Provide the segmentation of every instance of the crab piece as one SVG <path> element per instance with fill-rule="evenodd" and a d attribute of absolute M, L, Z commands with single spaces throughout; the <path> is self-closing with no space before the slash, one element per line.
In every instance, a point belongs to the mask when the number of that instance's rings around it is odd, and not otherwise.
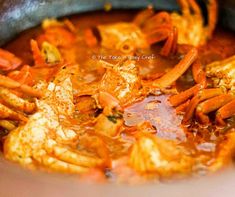
<path fill-rule="evenodd" d="M 235 56 L 232 56 L 228 58 L 221 61 L 216 61 L 206 65 L 206 73 L 207 77 L 211 79 L 213 83 L 212 85 L 215 87 L 224 87 L 229 90 L 234 91 L 235 87 L 235 79 L 234 75 L 235 71 Z"/>
<path fill-rule="evenodd" d="M 4 71 L 8 71 L 13 70 L 17 68 L 22 65 L 22 60 L 17 57 L 13 54 L 7 51 L 0 48 L 0 70 Z"/>
<path fill-rule="evenodd" d="M 102 40 L 101 41 L 101 45 L 106 48 L 110 49 L 114 49 L 122 51 L 124 53 L 130 53 L 134 51 L 135 49 L 140 48 L 148 48 L 148 46 L 147 42 L 143 33 L 140 29 L 139 27 L 132 23 L 128 23 L 122 22 L 123 23 L 118 23 L 107 25 L 100 25 L 97 27 L 99 31 Z"/>
<path fill-rule="evenodd" d="M 24 65 L 20 70 L 16 70 L 12 71 L 6 75 L 8 76 L 8 77 L 14 80 L 20 82 L 18 83 L 25 84 L 31 86 L 35 85 L 35 81 L 33 77 L 32 70 L 32 68 L 28 65 Z"/>
<path fill-rule="evenodd" d="M 178 173 L 187 174 L 191 172 L 193 164 L 193 159 L 187 155 L 187 151 L 173 141 L 165 140 L 151 134 L 144 133 L 137 137 L 137 141 L 133 145 L 130 152 L 129 163 L 130 166 L 140 173 L 155 173 L 162 177 L 168 177 L 173 174 Z"/>
<path fill-rule="evenodd" d="M 8 88 L 9 89 L 13 89 L 21 91 L 26 94 L 33 97 L 40 98 L 43 94 L 42 92 L 25 84 L 21 84 L 21 83 L 10 78 L 6 76 L 2 75 L 0 75 L 0 87 Z"/>
<path fill-rule="evenodd" d="M 217 21 L 217 1 L 215 0 L 209 0 L 207 5 L 208 15 L 208 25 L 204 26 L 205 21 L 204 21 L 202 13 L 200 9 L 200 8 L 195 0 L 178 0 L 179 3 L 182 11 L 182 15 L 181 15 L 177 13 L 172 13 L 171 16 L 172 23 L 178 30 L 178 43 L 181 44 L 187 44 L 195 46 L 197 46 L 205 44 L 208 39 L 211 38 L 213 32 L 215 28 Z"/>
<path fill-rule="evenodd" d="M 23 123 L 27 122 L 27 115 L 25 114 L 30 114 L 35 112 L 36 108 L 36 104 L 33 102 L 29 102 L 28 100 L 24 99 L 17 95 L 18 91 L 19 90 L 26 94 L 27 95 L 33 97 L 38 97 L 38 98 L 42 96 L 42 92 L 31 87 L 27 85 L 26 85 L 2 75 L 0 75 L 0 120 L 5 122 L 9 120 L 20 121 L 18 122 Z M 9 128 L 8 124 L 1 124 L 1 127 L 3 127 L 7 130 Z M 16 91 L 16 93 L 13 92 Z"/>
<path fill-rule="evenodd" d="M 16 126 L 12 121 L 4 120 L 0 120 L 0 127 L 1 127 L 7 130 L 7 131 L 11 131 L 15 129 L 16 127 Z"/>
<path fill-rule="evenodd" d="M 87 28 L 89 29 L 85 29 L 84 33 L 85 41 L 87 45 L 87 46 L 92 47 L 96 46 L 98 43 L 98 41 L 93 32 L 91 28 Z"/>
<path fill-rule="evenodd" d="M 209 170 L 212 172 L 218 171 L 219 170 L 225 166 L 232 163 L 233 162 L 232 160 L 235 150 L 235 135 L 234 131 L 228 131 L 218 145 L 217 149 L 219 150 L 216 153 L 215 158 L 211 164 L 210 163 Z"/>
<path fill-rule="evenodd" d="M 105 25 L 101 25 L 97 27 L 101 37 L 101 45 L 106 48 L 111 49 L 115 49 L 120 51 L 126 54 L 132 54 L 135 50 L 140 49 L 147 49 L 150 45 L 167 40 L 161 52 L 162 55 L 169 55 L 171 52 L 176 53 L 177 35 L 177 29 L 171 25 L 170 15 L 166 12 L 162 12 L 155 15 L 151 7 L 145 10 L 139 13 L 131 23 L 124 22 L 112 24 Z"/>
<path fill-rule="evenodd" d="M 53 18 L 46 18 L 48 19 L 44 19 L 42 23 L 42 27 L 45 31 L 47 28 L 56 27 L 64 27 L 71 31 L 71 32 L 76 33 L 76 28 L 72 22 L 68 19 L 64 19 L 63 21 L 58 21 L 57 19 Z"/>
<path fill-rule="evenodd" d="M 24 123 L 28 120 L 26 115 L 34 112 L 36 108 L 35 103 L 27 101 L 21 97 L 23 92 L 24 94 L 34 97 L 39 97 L 43 94 L 41 92 L 29 86 L 33 85 L 33 80 L 31 75 L 29 71 L 29 66 L 25 65 L 21 69 L 20 71 L 13 71 L 8 73 L 8 77 L 0 74 L 0 115 L 1 127 L 8 130 L 12 130 L 13 126 L 9 121 L 10 120 L 19 121 L 20 123 Z M 0 67 L 5 71 L 9 71 L 16 68 L 20 66 L 22 61 L 9 52 L 0 49 Z"/>
<path fill-rule="evenodd" d="M 105 136 L 112 137 L 118 136 L 119 132 L 120 134 L 120 129 L 123 124 L 123 117 L 122 113 L 118 111 L 112 110 L 111 109 L 106 107 L 101 114 L 97 117 L 95 127 L 94 127 L 96 132 Z"/>
<path fill-rule="evenodd" d="M 95 97 L 100 108 L 107 106 L 111 109 L 116 108 L 120 110 L 122 106 L 127 105 L 137 99 L 141 96 L 141 80 L 138 74 L 138 68 L 135 61 L 133 61 L 128 59 L 124 59 L 116 64 L 112 64 L 105 61 L 100 60 L 100 62 L 106 70 L 100 81 L 86 84 L 80 88 L 76 95 L 77 96 L 81 96 L 88 95 L 95 96 Z"/>
<path fill-rule="evenodd" d="M 208 124 L 210 121 L 209 122 L 209 117 L 206 115 L 208 114 L 219 109 L 219 117 L 216 116 L 216 120 L 221 120 L 218 122 L 222 123 L 222 120 L 231 116 L 234 115 L 233 110 L 227 112 L 227 115 L 224 117 L 222 116 L 224 111 L 223 106 L 227 108 L 226 104 L 230 104 L 231 107 L 234 108 L 234 105 L 231 106 L 231 101 L 233 101 L 235 99 L 235 95 L 228 93 L 227 93 L 209 99 L 198 105 L 196 109 L 196 115 L 197 115 L 200 122 L 204 124 Z M 235 103 L 233 102 L 232 102 L 233 105 Z M 223 123 L 224 125 L 224 122 Z"/>
<path fill-rule="evenodd" d="M 126 105 L 132 102 L 137 99 L 140 95 L 141 81 L 138 75 L 138 69 L 136 65 L 136 62 L 131 60 L 126 59 L 124 60 L 119 62 L 118 64 L 114 65 L 104 62 L 104 67 L 106 67 L 106 71 L 101 80 L 99 87 L 99 91 L 101 92 L 105 92 L 107 96 L 106 98 L 109 97 L 108 99 L 112 100 L 112 105 L 117 105 L 117 101 L 119 101 L 119 105 L 121 106 Z M 110 96 L 107 95 L 112 95 Z"/>
<path fill-rule="evenodd" d="M 106 68 L 106 71 L 102 78 L 100 82 L 86 85 L 81 89 L 85 89 L 79 92 L 77 96 L 88 95 L 97 95 L 99 106 L 109 106 L 109 108 L 118 108 L 119 110 L 131 103 L 142 98 L 142 95 L 147 95 L 145 94 L 149 91 L 141 87 L 145 85 L 138 75 L 138 68 L 133 60 L 124 59 L 115 65 L 109 63 L 101 60 L 103 67 Z M 198 64 L 196 60 L 198 56 L 198 52 L 196 48 L 192 48 L 175 67 L 164 75 L 157 79 L 149 82 L 153 88 L 159 88 L 163 90 L 171 85 L 192 65 L 193 68 L 193 72 L 197 73 L 195 75 L 196 80 L 205 83 L 205 78 L 201 77 L 198 73 L 204 72 L 201 67 L 194 70 L 194 66 L 198 67 Z M 109 82 L 112 81 L 112 83 Z"/>
<path fill-rule="evenodd" d="M 8 106 L 10 106 L 20 111 L 27 113 L 31 113 L 35 110 L 36 106 L 35 103 L 32 103 L 19 97 L 14 94 L 9 90 L 5 88 L 0 87 L 0 98 L 2 102 Z"/>
<path fill-rule="evenodd" d="M 154 80 L 152 84 L 153 87 L 157 87 L 161 89 L 163 89 L 173 84 L 191 65 L 195 66 L 195 62 L 198 56 L 198 52 L 196 48 L 192 48 L 192 49 L 188 51 L 188 52 L 175 67 L 165 74 L 159 78 Z M 195 72 L 198 70 L 194 69 L 193 68 L 193 72 Z"/>
<path fill-rule="evenodd" d="M 99 105 L 104 109 L 107 105 L 109 109 L 115 109 L 113 108 L 120 109 L 121 109 L 119 100 L 107 92 L 100 91 L 98 95 L 98 97 Z"/>
<path fill-rule="evenodd" d="M 135 62 L 130 60 L 125 59 L 125 60 L 119 62 L 118 64 L 114 65 L 107 62 L 101 61 L 106 70 L 101 80 L 97 83 L 93 84 L 94 86 L 89 85 L 85 86 L 85 89 L 77 93 L 76 97 L 80 97 L 86 95 L 92 96 L 96 99 L 97 107 L 103 109 L 103 111 L 97 118 L 95 122 L 95 129 L 97 133 L 100 133 L 106 136 L 113 137 L 118 135 L 120 128 L 123 123 L 122 113 L 123 107 L 141 98 L 141 94 L 142 94 L 140 90 L 141 86 L 141 81 L 138 75 L 138 71 Z M 112 83 L 109 82 L 112 81 Z"/>
<path fill-rule="evenodd" d="M 70 128 L 67 127 L 60 124 L 60 117 L 67 118 L 65 117 L 71 118 L 74 111 L 73 96 L 72 89 L 71 76 L 66 69 L 64 69 L 57 74 L 55 80 L 48 84 L 44 83 L 38 84 L 38 88 L 45 92 L 45 96 L 38 100 L 37 101 L 37 105 L 38 111 L 29 117 L 27 123 L 24 125 L 19 127 L 11 132 L 6 138 L 4 145 L 4 156 L 8 159 L 21 164 L 26 167 L 34 168 L 40 164 L 47 169 L 57 171 L 65 172 L 82 173 L 87 172 L 89 168 L 106 166 L 106 158 L 102 158 L 103 155 L 88 152 L 84 150 L 78 150 L 70 145 L 76 143 L 78 136 L 76 132 Z"/>
<path fill-rule="evenodd" d="M 51 27 L 46 29 L 44 34 L 40 35 L 41 36 L 37 38 L 37 40 L 40 44 L 46 41 L 52 44 L 57 47 L 66 47 L 64 48 L 71 46 L 75 41 L 75 36 L 70 32 L 63 27 Z"/>
<path fill-rule="evenodd" d="M 178 108 L 176 109 L 178 113 L 185 112 L 185 110 L 188 106 L 191 98 L 197 94 L 202 88 L 206 88 L 207 86 L 206 73 L 203 68 L 202 65 L 199 60 L 195 60 L 195 61 L 192 65 L 192 70 L 193 78 L 196 83 L 194 86 L 180 93 L 181 94 L 174 95 L 169 98 L 169 102 L 170 102 L 172 106 L 173 106 Z"/>
<path fill-rule="evenodd" d="M 206 114 L 210 113 L 210 112 L 214 111 L 224 105 L 231 100 L 233 96 L 229 94 L 224 94 L 223 90 L 219 88 L 216 88 L 212 89 L 206 89 L 199 91 L 197 95 L 193 97 L 189 104 L 184 117 L 183 122 L 185 124 L 189 123 L 195 112 L 196 116 L 200 122 L 204 124 L 208 124 L 209 123 L 209 119 Z"/>
<path fill-rule="evenodd" d="M 79 148 L 82 149 L 87 149 L 90 151 L 95 152 L 102 158 L 106 161 L 106 165 L 108 168 L 111 164 L 111 160 L 109 155 L 110 153 L 110 149 L 109 151 L 107 144 L 106 146 L 106 142 L 103 137 L 102 135 L 102 137 L 91 132 L 87 132 L 87 133 L 80 137 L 79 140 Z"/>
<path fill-rule="evenodd" d="M 125 53 L 130 54 L 139 49 L 147 49 L 150 45 L 164 41 L 165 41 L 164 45 L 160 53 L 161 55 L 166 56 L 176 53 L 177 49 L 177 44 L 184 44 L 198 46 L 206 43 L 207 39 L 211 37 L 216 25 L 217 19 L 217 4 L 216 0 L 210 0 L 207 6 L 208 10 L 208 26 L 204 26 L 205 21 L 204 20 L 200 8 L 194 0 L 178 0 L 182 10 L 182 15 L 175 13 L 162 12 L 155 14 L 151 7 L 139 13 L 130 24 L 126 22 L 105 25 L 101 25 L 97 27 L 100 34 L 102 46 L 109 49 L 115 49 Z"/>
<path fill-rule="evenodd" d="M 16 120 L 24 122 L 28 121 L 27 120 L 27 116 L 26 118 L 23 114 L 19 113 L 16 112 L 12 110 L 4 105 L 0 103 L 0 113 L 1 119 Z"/>
<path fill-rule="evenodd" d="M 39 48 L 37 41 L 33 40 L 30 41 L 30 42 L 33 55 L 34 61 L 36 67 L 48 67 L 56 65 L 63 62 L 61 55 L 57 47 L 45 41 L 41 44 L 41 51 Z"/>
<path fill-rule="evenodd" d="M 156 14 L 155 15 L 151 7 L 149 7 L 149 8 L 139 13 L 135 18 L 133 22 L 135 24 L 139 26 L 144 34 L 148 44 L 151 45 L 162 41 L 166 41 L 160 53 L 160 54 L 164 56 L 168 56 L 171 53 L 175 53 L 177 48 L 178 32 L 177 28 L 175 28 L 172 24 L 171 18 L 169 13 L 165 12 L 161 12 Z"/>
<path fill-rule="evenodd" d="M 225 125 L 226 123 L 223 121 L 228 118 L 229 118 L 234 115 L 235 115 L 235 99 L 232 100 L 228 102 L 217 111 L 216 116 L 216 122 L 221 125 Z"/>
<path fill-rule="evenodd" d="M 217 61 L 210 64 L 206 65 L 206 75 L 212 82 L 211 86 L 214 87 L 209 89 L 205 86 L 203 87 L 197 85 L 177 95 L 172 96 L 170 99 L 170 103 L 174 106 L 178 106 L 192 98 L 188 105 L 184 116 L 183 123 L 188 124 L 192 118 L 195 112 L 196 116 L 201 123 L 209 125 L 210 121 L 207 115 L 211 112 L 218 110 L 216 113 L 216 121 L 218 124 L 225 125 L 224 119 L 226 119 L 234 115 L 235 115 L 234 107 L 235 105 L 234 85 L 235 83 L 234 75 L 235 71 L 235 55 L 229 58 L 221 61 Z"/>
<path fill-rule="evenodd" d="M 63 21 L 65 22 L 60 22 L 55 19 L 47 19 L 43 21 L 42 26 L 44 30 L 44 33 L 39 36 L 36 40 L 37 40 L 40 46 L 44 41 L 48 42 L 56 47 L 60 47 L 65 48 L 71 46 L 75 41 L 75 34 L 74 34 L 76 29 L 72 23 L 68 20 Z"/>
<path fill-rule="evenodd" d="M 95 86 L 89 85 L 84 86 L 84 90 L 78 92 L 76 95 L 77 98 L 83 96 L 91 96 L 96 99 L 97 107 L 103 109 L 103 111 L 97 118 L 94 125 L 96 132 L 106 136 L 113 137 L 118 135 L 121 127 L 123 123 L 122 113 L 123 107 L 141 98 L 142 94 L 140 90 L 141 86 L 141 81 L 138 75 L 138 71 L 134 61 L 128 60 L 126 59 L 115 65 L 102 61 L 103 67 L 105 67 L 106 71 L 99 83 L 92 84 Z M 109 82 L 112 81 L 112 83 Z"/>

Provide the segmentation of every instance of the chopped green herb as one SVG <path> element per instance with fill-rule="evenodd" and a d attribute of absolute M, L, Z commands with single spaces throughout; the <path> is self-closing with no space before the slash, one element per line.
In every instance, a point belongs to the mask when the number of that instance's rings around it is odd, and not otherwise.
<path fill-rule="evenodd" d="M 113 115 L 109 115 L 108 117 L 107 115 L 108 120 L 109 120 L 114 123 L 117 123 L 117 117 Z"/>
<path fill-rule="evenodd" d="M 123 118 L 122 114 L 119 112 L 115 113 L 117 114 L 112 115 L 108 115 L 107 117 L 111 122 L 116 123 L 117 123 L 117 119 L 119 119 Z"/>

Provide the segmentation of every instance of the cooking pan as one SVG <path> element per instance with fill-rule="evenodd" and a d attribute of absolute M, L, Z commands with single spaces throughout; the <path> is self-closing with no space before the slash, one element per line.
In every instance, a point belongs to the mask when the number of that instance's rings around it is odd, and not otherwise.
<path fill-rule="evenodd" d="M 89 196 L 97 197 L 104 196 L 121 196 L 126 197 L 143 196 L 170 196 L 179 197 L 188 196 L 192 197 L 205 196 L 235 196 L 235 171 L 232 167 L 209 176 L 169 183 L 151 183 L 144 185 L 131 186 L 127 185 L 116 185 L 111 183 L 107 184 L 90 184 L 80 181 L 76 175 L 47 174 L 42 172 L 33 172 L 23 169 L 19 166 L 4 160 L 0 155 L 0 197 L 32 197 L 43 197 L 80 196 L 84 197 Z M 137 9 L 144 8 L 151 3 L 156 9 L 163 10 L 175 10 L 179 9 L 175 0 L 118 0 L 111 0 L 109 1 L 103 0 L 17 0 L 0 0 L 0 47 L 24 30 L 37 25 L 46 17 L 59 17 L 76 13 L 81 13 L 103 9 L 105 3 L 111 3 L 113 9 Z M 219 24 L 231 30 L 235 30 L 235 0 L 224 0 L 220 2 L 220 9 Z"/>

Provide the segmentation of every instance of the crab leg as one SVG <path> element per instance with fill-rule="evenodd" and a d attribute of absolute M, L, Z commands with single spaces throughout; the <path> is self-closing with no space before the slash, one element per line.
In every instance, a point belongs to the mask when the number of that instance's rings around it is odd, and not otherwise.
<path fill-rule="evenodd" d="M 182 104 L 177 107 L 176 108 L 176 112 L 177 114 L 181 114 L 185 112 L 187 109 L 189 105 L 190 101 L 189 99 L 187 102 L 186 100 L 186 102 Z"/>
<path fill-rule="evenodd" d="M 180 5 L 183 15 L 189 15 L 190 14 L 190 10 L 188 2 L 188 0 L 178 0 L 178 4 Z"/>
<path fill-rule="evenodd" d="M 214 89 L 208 89 L 202 90 L 197 94 L 199 95 L 194 96 L 192 100 L 190 101 L 189 105 L 182 122 L 184 124 L 188 124 L 188 123 L 193 116 L 193 114 L 198 105 L 201 101 L 217 96 L 223 94 L 223 92 L 220 88 L 216 88 Z"/>
<path fill-rule="evenodd" d="M 200 16 L 202 15 L 201 10 L 197 3 L 196 4 L 197 0 L 188 0 L 190 7 L 191 10 L 192 8 L 193 13 Z"/>
<path fill-rule="evenodd" d="M 93 95 L 97 93 L 98 91 L 98 83 L 94 82 L 87 84 L 86 83 L 82 84 L 81 83 L 81 87 L 74 95 L 74 97 L 78 97 L 88 95 Z"/>
<path fill-rule="evenodd" d="M 167 39 L 169 36 L 169 32 L 170 32 L 169 28 L 165 27 L 159 27 L 158 29 L 150 33 L 147 33 L 146 36 L 147 41 L 150 45 L 156 43 L 160 42 Z"/>
<path fill-rule="evenodd" d="M 176 30 L 172 30 L 169 34 L 169 35 L 166 42 L 161 50 L 160 54 L 167 57 L 171 52 L 174 45 L 175 37 L 174 39 L 175 34 L 174 31 Z"/>
<path fill-rule="evenodd" d="M 26 117 L 23 115 L 19 113 L 15 112 L 12 110 L 8 108 L 0 103 L 0 118 L 2 119 L 17 120 L 25 122 L 27 121 L 27 117 Z"/>
<path fill-rule="evenodd" d="M 203 88 L 205 88 L 207 84 L 206 78 L 206 74 L 203 69 L 202 66 L 202 64 L 197 60 L 193 63 L 192 67 L 192 71 L 193 77 L 196 83 L 201 84 Z"/>
<path fill-rule="evenodd" d="M 148 8 L 144 10 L 137 14 L 138 15 L 134 18 L 133 23 L 139 26 L 140 27 L 150 18 L 154 15 L 154 12 L 152 8 Z"/>
<path fill-rule="evenodd" d="M 234 95 L 230 94 L 223 94 L 218 96 L 217 96 L 205 101 L 202 103 L 200 103 L 196 109 L 196 114 L 199 119 L 203 124 L 207 124 L 209 121 L 209 119 L 206 114 L 207 114 L 218 109 L 223 106 L 230 102 L 230 101 L 234 99 Z"/>
<path fill-rule="evenodd" d="M 25 93 L 30 95 L 31 96 L 39 97 L 39 99 L 42 95 L 42 92 L 39 91 L 34 89 L 31 87 L 27 85 L 19 83 L 20 82 L 14 81 L 15 80 L 9 78 L 5 76 L 0 74 L 0 86 L 7 88 L 14 89 L 18 89 Z"/>
<path fill-rule="evenodd" d="M 75 165 L 73 164 L 67 163 L 52 156 L 46 154 L 42 156 L 37 156 L 37 155 L 33 157 L 35 160 L 46 167 L 48 167 L 53 170 L 61 172 L 70 173 L 86 173 L 89 169 L 84 167 Z"/>
<path fill-rule="evenodd" d="M 175 27 L 173 27 L 174 39 L 172 48 L 172 52 L 174 55 L 177 51 L 178 36 L 178 29 Z"/>
<path fill-rule="evenodd" d="M 148 19 L 147 21 L 142 28 L 142 30 L 144 33 L 148 33 L 160 28 L 161 27 L 165 27 L 169 28 L 173 27 L 171 25 L 171 18 L 169 13 L 165 12 L 161 12 Z"/>
<path fill-rule="evenodd" d="M 177 106 L 184 102 L 196 94 L 201 88 L 205 88 L 206 86 L 206 75 L 204 71 L 202 70 L 202 66 L 200 62 L 197 60 L 193 63 L 192 67 L 193 77 L 196 82 L 198 84 L 186 90 L 185 91 L 180 93 L 181 94 L 171 96 L 169 100 L 172 106 Z"/>
<path fill-rule="evenodd" d="M 52 140 L 51 140 L 47 142 L 46 146 L 46 150 L 48 154 L 53 155 L 57 158 L 65 162 L 67 162 L 76 165 L 86 167 L 90 167 L 103 166 L 104 162 L 103 159 L 96 157 L 92 155 L 87 155 L 80 151 L 74 151 L 64 147 L 60 145 L 56 145 L 56 144 L 57 143 Z"/>
<path fill-rule="evenodd" d="M 1 88 L 0 86 L 0 97 L 3 101 L 4 103 L 17 109 L 18 110 L 28 113 L 32 113 L 35 110 L 36 106 L 34 103 L 31 103 L 19 97 L 12 93 L 7 89 L 5 88 Z"/>
<path fill-rule="evenodd" d="M 195 61 L 198 56 L 198 52 L 196 48 L 192 48 L 184 57 L 177 65 L 163 76 L 160 78 L 153 81 L 153 85 L 154 87 L 165 88 L 170 85 L 178 79 L 190 66 Z"/>
<path fill-rule="evenodd" d="M 98 97 L 99 103 L 100 104 L 102 108 L 106 108 L 104 107 L 107 106 L 111 109 L 116 108 L 121 109 L 119 100 L 113 96 L 109 93 L 107 92 L 101 91 L 98 93 Z"/>
<path fill-rule="evenodd" d="M 9 131 L 10 131 L 16 128 L 16 126 L 12 123 L 10 121 L 4 120 L 0 120 L 0 127 L 1 127 Z"/>
<path fill-rule="evenodd" d="M 210 38 L 212 35 L 217 23 L 218 13 L 218 7 L 217 0 L 209 0 L 207 7 L 208 13 L 208 37 Z"/>
<path fill-rule="evenodd" d="M 174 28 L 172 31 L 171 19 L 169 13 L 165 12 L 161 12 L 146 20 L 148 22 L 144 23 L 143 22 L 144 26 L 142 28 L 143 33 L 145 33 L 147 41 L 150 45 L 168 39 L 168 37 L 170 37 L 168 42 L 167 43 L 167 47 L 168 45 L 172 46 L 171 42 L 172 43 L 174 43 L 175 39 L 174 38 L 176 35 Z M 137 22 L 140 23 L 140 21 Z"/>
<path fill-rule="evenodd" d="M 235 115 L 235 100 L 232 100 L 232 101 L 228 103 L 219 109 L 216 114 L 216 122 L 222 125 L 225 125 L 224 119 L 228 118 L 234 115 Z"/>
<path fill-rule="evenodd" d="M 184 91 L 179 94 L 171 96 L 169 99 L 170 104 L 175 107 L 176 106 L 177 106 L 184 102 L 190 98 L 195 95 L 195 93 L 199 91 L 200 87 L 200 85 L 198 84 Z"/>
<path fill-rule="evenodd" d="M 195 13 L 193 14 L 200 15 L 201 17 L 201 12 L 199 7 L 197 3 L 196 4 L 195 0 L 178 0 L 178 2 L 181 7 L 183 15 L 189 15 L 191 11 L 192 8 L 192 11 Z"/>
<path fill-rule="evenodd" d="M 32 39 L 30 42 L 31 48 L 33 55 L 33 56 L 35 63 L 36 66 L 44 66 L 46 64 L 44 59 L 39 48 L 37 41 L 36 41 Z"/>

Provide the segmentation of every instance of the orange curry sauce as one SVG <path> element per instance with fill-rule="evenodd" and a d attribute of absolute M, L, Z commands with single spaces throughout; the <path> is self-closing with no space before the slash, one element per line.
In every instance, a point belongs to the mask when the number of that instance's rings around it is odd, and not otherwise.
<path fill-rule="evenodd" d="M 128 149 L 134 140 L 133 135 L 136 134 L 136 126 L 144 122 L 151 124 L 153 129 L 157 136 L 164 139 L 175 140 L 181 145 L 189 150 L 190 157 L 195 158 L 200 158 L 200 163 L 196 164 L 191 174 L 196 175 L 207 174 L 209 165 L 214 159 L 220 148 L 226 144 L 226 137 L 222 134 L 234 127 L 234 120 L 230 117 L 228 126 L 221 128 L 213 124 L 206 127 L 201 125 L 194 120 L 189 127 L 181 125 L 182 115 L 176 115 L 175 109 L 169 104 L 168 99 L 169 95 L 163 94 L 159 96 L 151 95 L 139 101 L 132 103 L 125 107 L 123 115 L 125 128 L 121 134 L 123 141 L 121 145 L 114 139 L 104 139 L 109 143 L 111 154 L 111 158 L 113 163 L 111 168 L 107 168 L 98 173 L 95 170 L 87 175 L 99 180 L 104 180 L 104 176 L 110 180 L 117 178 L 121 182 L 129 179 L 133 182 L 142 182 L 142 177 L 138 173 L 132 172 L 130 168 L 125 165 L 125 159 L 129 153 Z M 81 39 L 77 41 L 76 45 L 72 46 L 68 52 L 63 51 L 67 59 L 72 58 L 80 67 L 83 74 L 82 79 L 78 79 L 88 83 L 100 80 L 104 73 L 104 71 L 94 64 L 95 59 L 101 59 L 101 55 L 110 55 L 115 54 L 115 51 L 102 51 L 99 47 L 91 48 Z M 227 30 L 217 29 L 214 34 L 212 39 L 206 45 L 199 48 L 199 57 L 203 65 L 207 64 L 216 60 L 221 60 L 226 58 L 235 54 L 235 35 Z M 110 12 L 95 12 L 68 17 L 78 30 L 78 34 L 83 34 L 84 30 L 101 24 L 112 23 L 122 21 L 131 21 L 137 12 L 133 11 L 112 11 Z M 148 60 L 143 58 L 136 61 L 139 67 L 139 75 L 144 76 L 164 72 L 176 65 L 180 57 L 176 56 L 166 57 L 159 56 L 159 51 L 161 44 L 152 46 L 150 53 L 145 55 L 154 56 Z M 23 60 L 23 64 L 33 65 L 33 60 L 32 53 L 30 49 L 30 39 L 34 39 L 42 33 L 42 29 L 39 26 L 22 33 L 15 39 L 5 45 L 4 49 L 8 50 Z M 77 101 L 83 104 L 77 107 L 86 115 L 77 114 L 78 119 L 73 124 L 85 122 L 92 116 L 97 116 L 100 112 L 96 110 L 86 111 L 82 105 L 92 105 L 92 101 L 88 101 L 84 98 Z M 184 76 L 177 80 L 176 86 L 179 91 L 186 89 L 194 84 L 190 68 Z M 44 69 L 42 70 L 38 69 L 38 73 L 34 74 L 40 79 L 44 72 L 49 72 Z M 91 126 L 87 125 L 85 126 L 79 126 L 84 132 L 92 130 Z M 142 175 L 146 178 L 152 178 L 152 175 Z M 116 62 L 109 59 L 110 63 Z"/>

